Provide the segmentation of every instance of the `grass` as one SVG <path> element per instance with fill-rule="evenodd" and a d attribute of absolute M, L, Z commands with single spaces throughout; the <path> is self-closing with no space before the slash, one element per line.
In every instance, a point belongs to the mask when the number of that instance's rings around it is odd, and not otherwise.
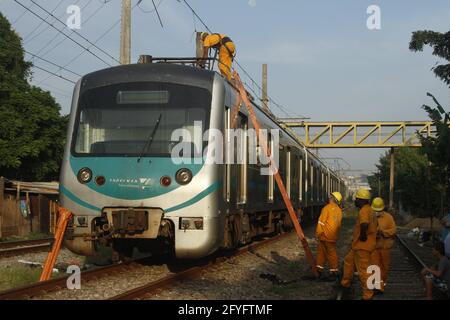
<path fill-rule="evenodd" d="M 23 240 L 32 240 L 48 238 L 52 236 L 51 234 L 39 232 L 33 232 L 29 233 L 25 236 L 20 237 L 18 236 L 14 236 L 2 238 L 1 237 L 0 242 L 18 241 Z"/>
<path fill-rule="evenodd" d="M 0 291 L 6 290 L 12 288 L 36 282 L 38 281 L 41 274 L 42 270 L 41 268 L 32 268 L 24 266 L 19 266 L 15 267 L 0 267 Z"/>

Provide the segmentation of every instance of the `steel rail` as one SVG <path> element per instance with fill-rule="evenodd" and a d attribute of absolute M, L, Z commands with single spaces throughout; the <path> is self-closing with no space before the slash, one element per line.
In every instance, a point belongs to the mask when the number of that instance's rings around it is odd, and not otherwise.
<path fill-rule="evenodd" d="M 112 297 L 107 300 L 134 300 L 169 287 L 182 280 L 193 278 L 203 271 L 220 264 L 230 259 L 252 251 L 278 241 L 287 236 L 292 234 L 292 232 L 287 232 L 265 240 L 259 241 L 241 248 L 231 254 L 217 257 L 206 264 L 201 266 L 195 266 L 164 277 L 155 281 L 150 282 L 144 285 Z"/>

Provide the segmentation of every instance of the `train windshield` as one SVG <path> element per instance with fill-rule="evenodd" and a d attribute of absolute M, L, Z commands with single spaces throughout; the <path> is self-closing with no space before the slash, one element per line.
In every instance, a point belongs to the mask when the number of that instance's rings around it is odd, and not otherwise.
<path fill-rule="evenodd" d="M 201 122 L 204 131 L 208 128 L 211 103 L 211 92 L 207 89 L 186 85 L 163 83 L 145 83 L 128 83 L 95 88 L 88 90 L 81 95 L 75 124 L 74 141 L 71 152 L 75 155 L 104 156 L 152 156 L 169 157 L 175 143 L 171 141 L 172 132 L 177 129 L 185 129 L 194 134 L 194 122 Z"/>

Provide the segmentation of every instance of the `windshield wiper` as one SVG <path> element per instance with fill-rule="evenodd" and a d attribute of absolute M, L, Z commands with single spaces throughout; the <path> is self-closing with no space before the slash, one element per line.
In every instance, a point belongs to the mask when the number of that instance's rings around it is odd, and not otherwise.
<path fill-rule="evenodd" d="M 147 140 L 146 144 L 145 144 L 143 149 L 137 161 L 139 163 L 147 150 L 149 149 L 153 141 L 155 135 L 160 123 L 162 115 L 162 113 L 160 113 L 156 123 L 151 134 Z"/>

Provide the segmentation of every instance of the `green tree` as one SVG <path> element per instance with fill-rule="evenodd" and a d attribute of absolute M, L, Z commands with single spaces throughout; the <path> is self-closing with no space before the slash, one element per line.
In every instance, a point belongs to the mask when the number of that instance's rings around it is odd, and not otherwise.
<path fill-rule="evenodd" d="M 450 86 L 450 31 L 446 33 L 435 32 L 433 31 L 424 30 L 420 31 L 413 32 L 409 47 L 411 51 L 420 52 L 424 50 L 424 46 L 428 45 L 433 48 L 433 55 L 446 60 L 447 63 L 443 64 L 438 64 L 432 68 L 436 76 L 443 80 L 446 84 Z"/>
<path fill-rule="evenodd" d="M 63 152 L 67 118 L 60 115 L 60 107 L 49 93 L 29 84 L 32 64 L 24 60 L 24 54 L 20 37 L 11 28 L 9 21 L 0 13 L 0 146 L 0 175 L 10 178 L 24 180 L 54 180 L 58 178 L 59 170 Z"/>
<path fill-rule="evenodd" d="M 427 191 L 428 185 L 423 182 L 427 180 L 427 158 L 423 155 L 419 149 L 409 148 L 400 148 L 395 151 L 395 188 L 394 201 L 397 207 L 401 204 L 403 209 L 415 215 L 426 216 L 431 199 L 427 199 Z M 377 166 L 379 172 L 368 177 L 369 184 L 375 196 L 379 196 L 387 200 L 389 196 L 390 157 L 390 152 L 387 152 L 381 157 Z M 378 194 L 379 182 L 381 186 L 381 195 Z"/>
<path fill-rule="evenodd" d="M 422 151 L 428 158 L 429 162 L 429 174 L 433 188 L 432 192 L 434 197 L 438 194 L 439 201 L 436 208 L 440 208 L 441 214 L 444 214 L 445 207 L 450 208 L 449 176 L 450 164 L 450 129 L 448 125 L 450 114 L 446 111 L 432 94 L 428 93 L 435 103 L 435 107 L 423 106 L 436 128 L 436 137 L 421 137 Z M 432 47 L 434 55 L 445 60 L 443 64 L 437 64 L 432 68 L 436 76 L 445 82 L 450 88 L 450 31 L 446 33 L 442 33 L 425 30 L 414 32 L 410 42 L 410 50 L 415 51 L 422 51 L 426 45 Z"/>
<path fill-rule="evenodd" d="M 421 137 L 422 151 L 427 157 L 429 161 L 430 176 L 432 180 L 433 190 L 431 191 L 437 192 L 439 196 L 439 205 L 441 216 L 444 214 L 444 210 L 450 208 L 449 186 L 450 170 L 450 130 L 449 125 L 450 117 L 450 113 L 446 111 L 432 94 L 428 93 L 427 95 L 431 97 L 436 105 L 436 107 L 431 107 L 425 104 L 423 107 L 427 112 L 436 129 L 436 133 L 434 137 Z"/>

